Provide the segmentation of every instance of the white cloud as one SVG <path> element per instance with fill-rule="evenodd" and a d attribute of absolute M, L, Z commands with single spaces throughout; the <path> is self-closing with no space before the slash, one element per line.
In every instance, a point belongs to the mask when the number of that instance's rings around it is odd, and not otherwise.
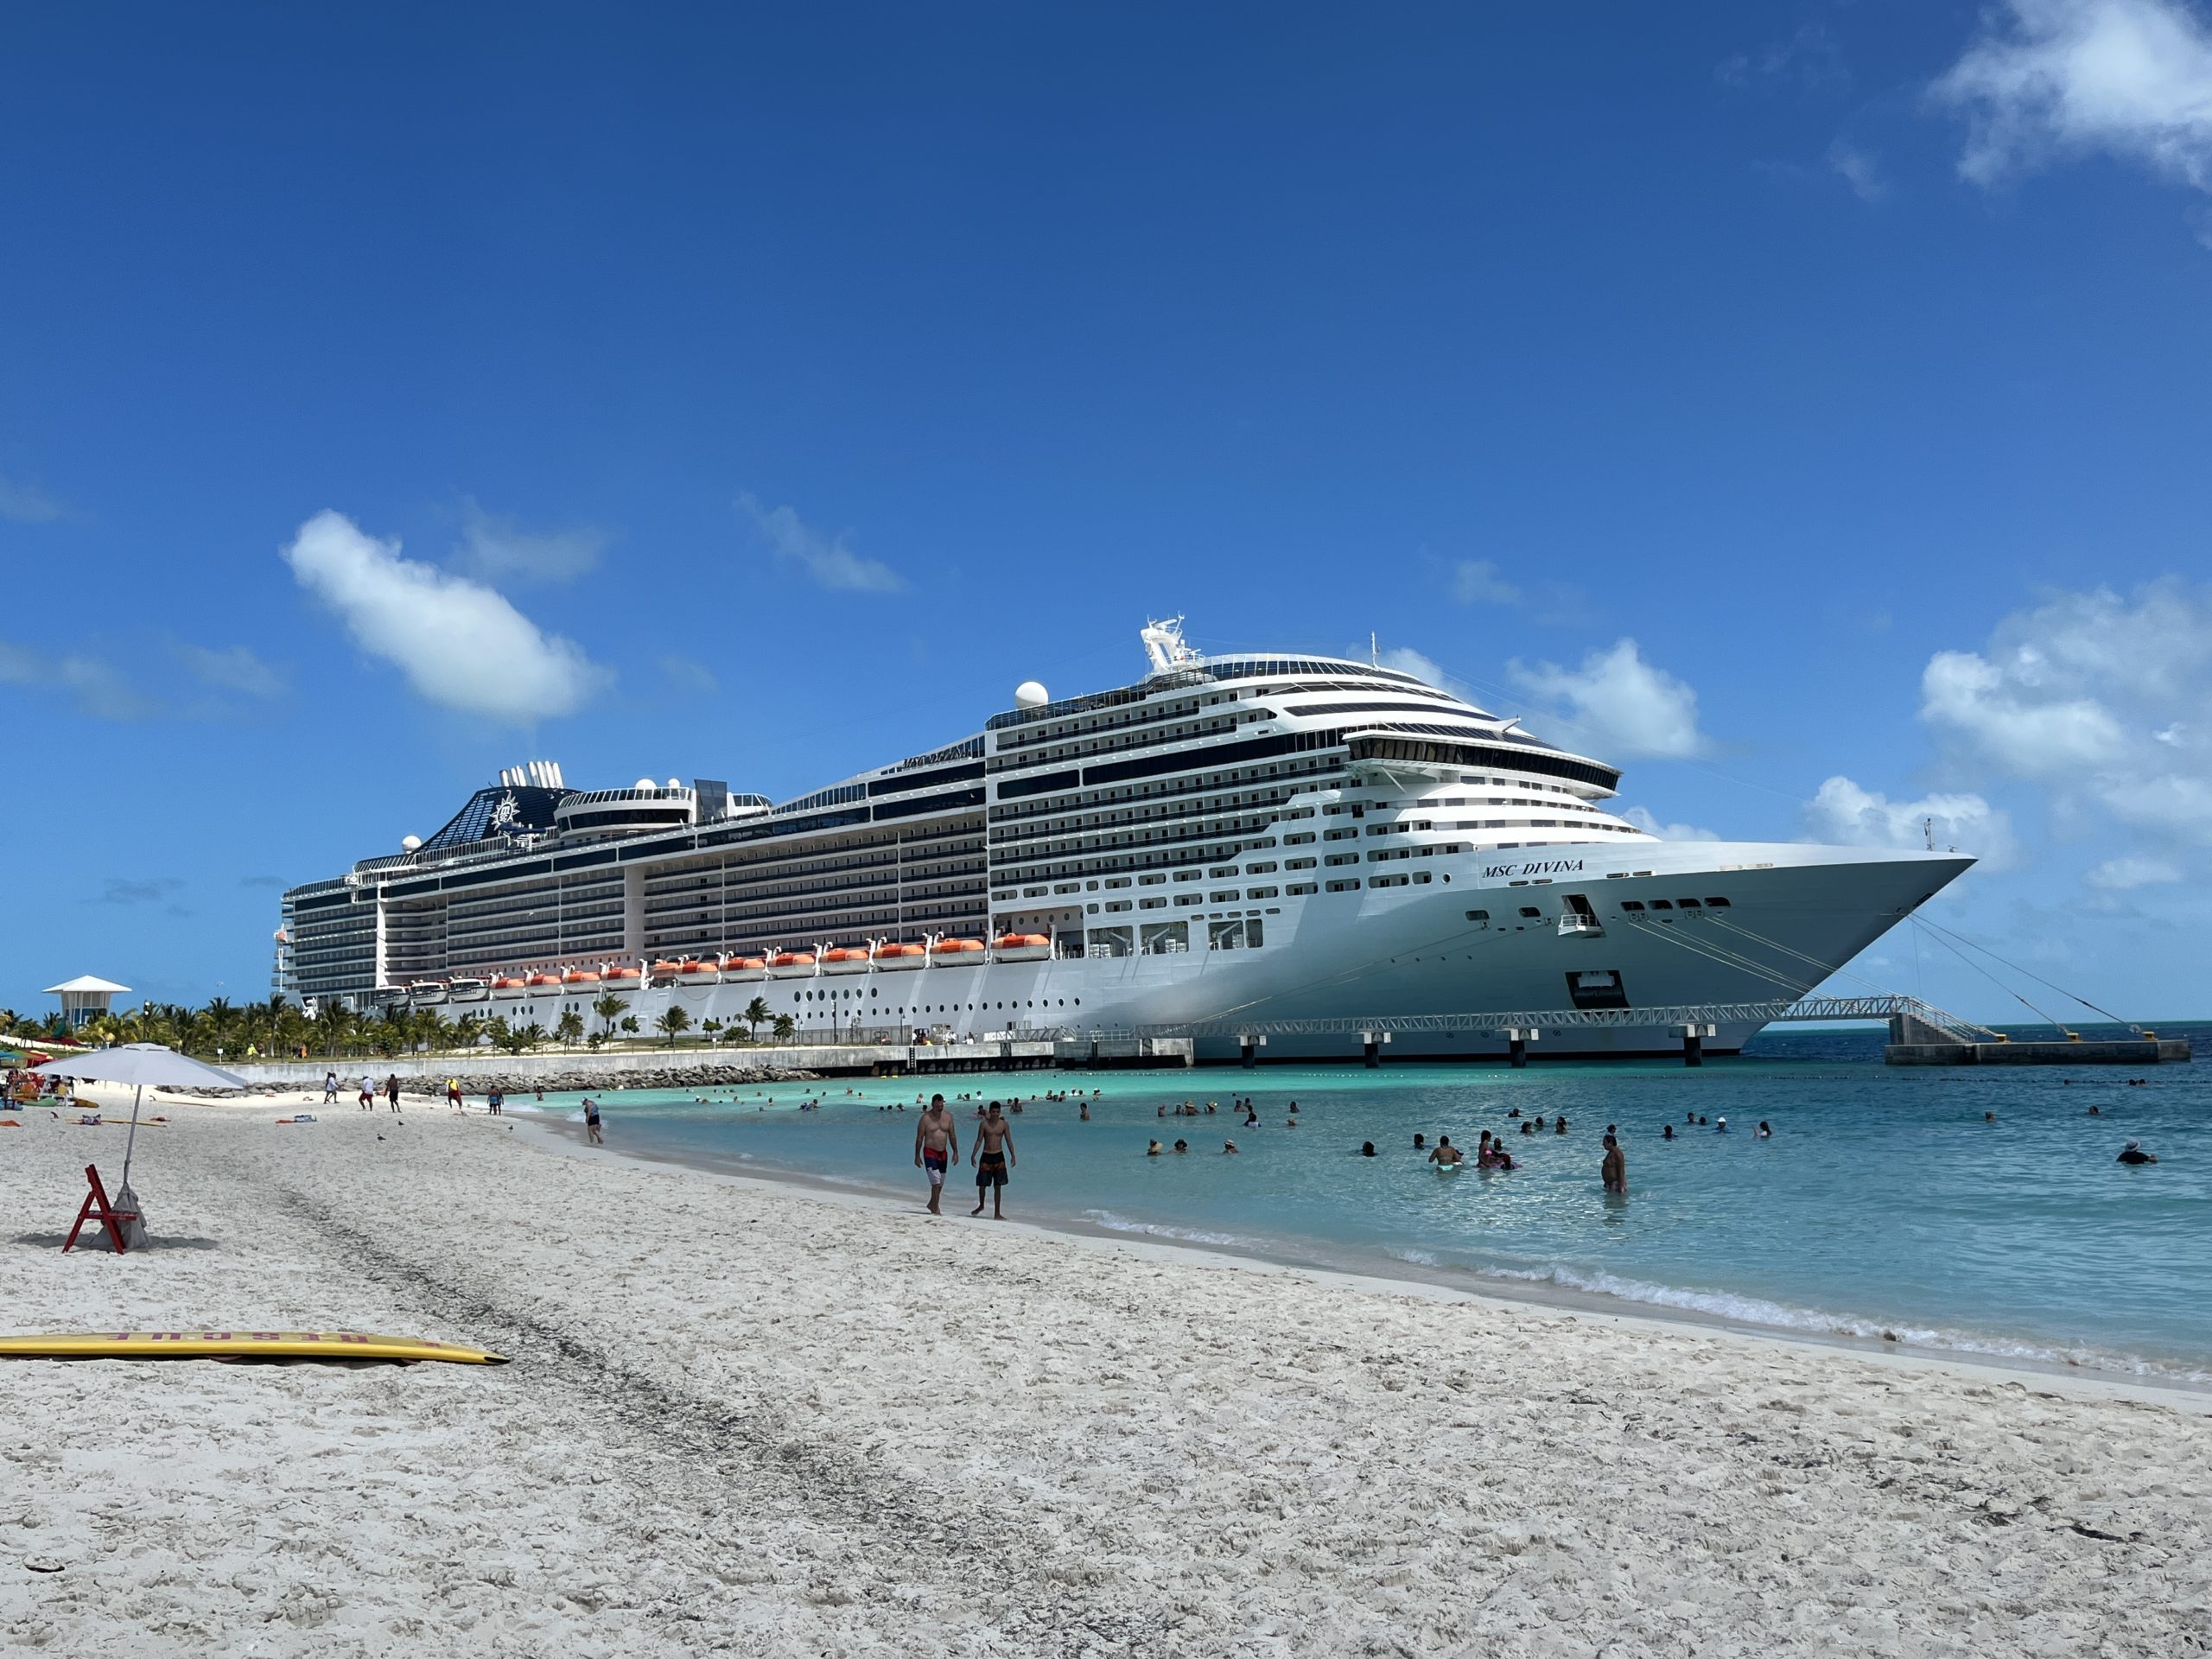
<path fill-rule="evenodd" d="M 65 511 L 60 503 L 35 485 L 0 478 L 0 518 L 27 524 L 48 523 L 63 518 Z"/>
<path fill-rule="evenodd" d="M 398 543 L 374 540 L 335 511 L 324 511 L 305 523 L 283 553 L 299 582 L 340 618 L 362 649 L 397 666 L 418 695 L 440 706 L 523 724 L 571 713 L 613 678 L 609 671 L 592 663 L 573 641 L 543 632 L 496 590 L 400 556 Z"/>
<path fill-rule="evenodd" d="M 1872 204 L 1885 199 L 1889 194 L 1889 185 L 1881 172 L 1878 162 L 1872 154 L 1840 138 L 1832 143 L 1826 156 L 1829 168 L 1842 178 L 1861 201 Z"/>
<path fill-rule="evenodd" d="M 766 510 L 749 493 L 739 497 L 739 505 L 752 519 L 779 561 L 796 566 L 823 588 L 840 591 L 890 593 L 904 589 L 906 582 L 887 564 L 854 554 L 842 537 L 830 538 L 806 525 L 788 505 Z"/>
<path fill-rule="evenodd" d="M 2102 153 L 2143 163 L 2164 176 L 2202 190 L 2212 190 L 2212 36 L 2198 12 L 2181 0 L 2011 0 L 1985 12 L 1983 30 L 1931 90 L 1935 99 L 1964 112 L 1969 134 L 1959 169 L 1971 181 L 1987 187 L 2057 156 Z"/>
<path fill-rule="evenodd" d="M 1663 840 L 1694 842 L 1719 841 L 1723 838 L 1717 831 L 1689 823 L 1663 823 L 1646 808 L 1637 804 L 1627 809 L 1621 815 L 1637 828 Z"/>
<path fill-rule="evenodd" d="M 2181 870 L 2163 859 L 2130 855 L 2106 861 L 2091 869 L 2085 877 L 2090 886 L 2107 890 L 2127 890 L 2148 885 L 2178 882 L 2183 879 Z"/>
<path fill-rule="evenodd" d="M 288 684 L 284 672 L 260 660 L 249 648 L 243 645 L 220 650 L 187 644 L 175 647 L 177 658 L 194 677 L 215 690 L 234 691 L 253 697 L 271 698 L 283 695 Z"/>
<path fill-rule="evenodd" d="M 464 574 L 496 584 L 556 583 L 574 580 L 594 568 L 611 537 L 606 531 L 591 525 L 552 531 L 526 530 L 512 516 L 486 512 L 473 498 L 462 498 L 462 535 L 452 557 L 454 567 Z"/>
<path fill-rule="evenodd" d="M 1413 648 L 1400 646 L 1381 652 L 1379 659 L 1382 666 L 1409 674 L 1432 686 L 1457 693 L 1457 689 L 1448 674 L 1430 658 Z"/>
<path fill-rule="evenodd" d="M 678 654 L 671 653 L 662 656 L 659 664 L 664 674 L 680 690 L 701 695 L 710 695 L 719 691 L 719 680 L 705 664 Z"/>
<path fill-rule="evenodd" d="M 1829 777 L 1803 809 L 1813 840 L 1825 843 L 1904 849 L 1924 849 L 1931 834 L 1937 850 L 1953 849 L 1979 858 L 1986 868 L 1999 868 L 2013 860 L 2018 849 L 2007 816 L 1977 793 L 1933 793 L 1916 800 L 1892 800 L 1841 775 Z"/>
<path fill-rule="evenodd" d="M 1703 752 L 1707 742 L 1697 728 L 1697 695 L 1688 684 L 1643 660 L 1635 639 L 1624 638 L 1609 649 L 1591 651 L 1576 671 L 1546 662 L 1527 666 L 1516 660 L 1507 665 L 1513 683 L 1553 706 L 1554 718 L 1567 733 L 1569 741 L 1603 759 L 1686 758 Z"/>
<path fill-rule="evenodd" d="M 2043 785 L 2063 817 L 2099 815 L 2190 842 L 2212 844 L 2212 731 L 2194 717 L 2212 702 L 2212 590 L 2170 579 L 2144 587 L 2126 600 L 2105 588 L 2058 594 L 2039 607 L 2004 618 L 1981 651 L 1937 652 L 1923 675 L 1923 715 L 1944 741 L 1955 766 Z"/>
<path fill-rule="evenodd" d="M 1452 583 L 1453 596 L 1460 604 L 1516 604 L 1522 596 L 1519 588 L 1504 579 L 1493 563 L 1487 560 L 1462 560 L 1454 563 Z"/>
<path fill-rule="evenodd" d="M 1838 44 L 1824 26 L 1815 22 L 1802 24 L 1791 40 L 1770 42 L 1754 50 L 1735 54 L 1715 67 L 1714 78 L 1724 85 L 1740 88 L 1763 83 L 1786 85 L 1804 92 L 1844 90 L 1851 85 L 1852 75 Z"/>
<path fill-rule="evenodd" d="M 13 684 L 54 693 L 70 699 L 79 714 L 100 720 L 127 721 L 146 718 L 158 712 L 156 705 L 139 694 L 122 671 L 104 660 L 81 654 L 45 652 L 0 640 L 0 684 Z"/>

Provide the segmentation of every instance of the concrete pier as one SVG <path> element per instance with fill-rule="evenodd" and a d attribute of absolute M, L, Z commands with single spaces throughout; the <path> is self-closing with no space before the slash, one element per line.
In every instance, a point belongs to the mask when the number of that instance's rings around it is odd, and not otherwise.
<path fill-rule="evenodd" d="M 1885 1047 L 1885 1063 L 1892 1065 L 2146 1065 L 2190 1061 L 2192 1058 L 2190 1045 L 2183 1039 L 2145 1038 L 2125 1040 L 1965 1042 L 1952 1040 L 1929 1042 L 1892 1042 Z"/>

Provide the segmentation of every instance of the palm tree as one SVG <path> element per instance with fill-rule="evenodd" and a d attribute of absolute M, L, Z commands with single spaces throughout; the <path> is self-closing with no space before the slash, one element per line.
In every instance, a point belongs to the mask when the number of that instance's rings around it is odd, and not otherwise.
<path fill-rule="evenodd" d="M 680 1007 L 671 1006 L 654 1020 L 655 1028 L 668 1036 L 672 1049 L 678 1035 L 691 1024 L 688 1012 Z"/>
<path fill-rule="evenodd" d="M 543 1025 L 534 1020 L 515 1034 L 522 1048 L 535 1048 L 547 1040 L 548 1033 Z"/>
<path fill-rule="evenodd" d="M 583 1035 L 583 1021 L 582 1016 L 573 1009 L 568 1009 L 561 1014 L 555 1026 L 555 1038 L 563 1046 L 573 1046 Z"/>
<path fill-rule="evenodd" d="M 637 1035 L 640 1028 L 637 1018 L 633 1015 L 626 1015 L 620 1022 L 620 1028 L 627 1034 Z"/>
<path fill-rule="evenodd" d="M 773 1018 L 772 1034 L 779 1042 L 788 1043 L 796 1033 L 797 1021 L 789 1013 L 778 1014 Z"/>
<path fill-rule="evenodd" d="M 719 1019 L 710 1018 L 702 1022 L 701 1030 L 711 1043 L 719 1047 L 719 1037 L 724 1028 L 724 1022 Z"/>
<path fill-rule="evenodd" d="M 753 1039 L 757 1042 L 760 1026 L 772 1018 L 772 1010 L 764 997 L 756 995 L 743 1010 L 742 1017 L 748 1026 Z"/>
<path fill-rule="evenodd" d="M 612 993 L 601 995 L 592 1005 L 592 1010 L 602 1021 L 602 1034 L 610 1033 L 614 1027 L 614 1022 L 623 1013 L 626 1006 L 624 999 Z"/>

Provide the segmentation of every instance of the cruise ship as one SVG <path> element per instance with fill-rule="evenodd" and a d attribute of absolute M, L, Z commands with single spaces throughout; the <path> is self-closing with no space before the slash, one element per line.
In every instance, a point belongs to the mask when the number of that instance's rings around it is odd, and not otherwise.
<path fill-rule="evenodd" d="M 431 836 L 283 894 L 276 984 L 306 1006 L 436 1007 L 553 1027 L 571 1011 L 594 1032 L 633 1017 L 646 1030 L 672 1005 L 732 1030 L 788 1014 L 804 1033 L 935 1040 L 1048 1033 L 1103 1038 L 1191 1032 L 1200 1060 L 1236 1058 L 1249 1031 L 1269 1032 L 1264 1060 L 1357 1056 L 1363 1038 L 1344 1027 L 1427 1016 L 1390 1050 L 1393 1058 L 1503 1056 L 1509 1039 L 1486 1013 L 1777 1002 L 1815 986 L 1972 864 L 1961 855 L 1807 844 L 1662 841 L 1614 810 L 1621 774 L 1406 672 L 1336 657 L 1196 652 L 1174 618 L 1141 631 L 1148 671 L 1131 685 L 1058 700 L 1031 681 L 978 733 L 779 804 L 709 779 L 575 791 L 545 761 L 504 772 Z M 1680 1053 L 1678 1033 L 1611 1015 L 1611 1024 L 1545 1031 L 1540 1058 Z M 1734 1052 L 1758 1026 L 1721 1023 L 1705 1052 Z"/>

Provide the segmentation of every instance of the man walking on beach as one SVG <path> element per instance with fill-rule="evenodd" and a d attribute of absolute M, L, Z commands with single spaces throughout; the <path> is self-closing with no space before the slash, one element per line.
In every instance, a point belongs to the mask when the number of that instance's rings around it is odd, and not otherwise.
<path fill-rule="evenodd" d="M 1626 1195 L 1624 1154 L 1613 1134 L 1607 1134 L 1603 1140 L 1605 1151 L 1601 1166 L 1601 1179 L 1604 1190 L 1607 1194 Z"/>
<path fill-rule="evenodd" d="M 386 1085 L 386 1094 L 390 1110 L 397 1115 L 401 1110 L 400 1101 L 401 1091 L 399 1080 L 396 1073 L 388 1075 Z"/>
<path fill-rule="evenodd" d="M 915 1165 L 925 1169 L 931 1186 L 926 1207 L 930 1214 L 941 1215 L 942 1186 L 950 1161 L 957 1156 L 957 1127 L 941 1094 L 936 1094 L 918 1122 L 915 1142 Z"/>
<path fill-rule="evenodd" d="M 376 1090 L 372 1077 L 365 1073 L 360 1080 L 359 1096 L 359 1109 L 365 1111 L 372 1110 Z"/>
<path fill-rule="evenodd" d="M 338 1092 L 338 1084 L 334 1071 L 327 1071 L 325 1084 L 325 1104 L 334 1104 Z"/>
<path fill-rule="evenodd" d="M 604 1145 L 601 1132 L 600 1110 L 595 1103 L 587 1097 L 582 1103 L 582 1108 L 588 1143 L 594 1145 Z"/>
<path fill-rule="evenodd" d="M 970 1155 L 977 1172 L 978 1202 L 971 1215 L 982 1214 L 987 1191 L 993 1203 L 993 1218 L 1002 1218 L 1002 1192 L 1014 1160 L 1010 1121 L 1001 1116 L 1000 1103 L 992 1101 L 986 1117 L 978 1124 L 978 1139 Z"/>

